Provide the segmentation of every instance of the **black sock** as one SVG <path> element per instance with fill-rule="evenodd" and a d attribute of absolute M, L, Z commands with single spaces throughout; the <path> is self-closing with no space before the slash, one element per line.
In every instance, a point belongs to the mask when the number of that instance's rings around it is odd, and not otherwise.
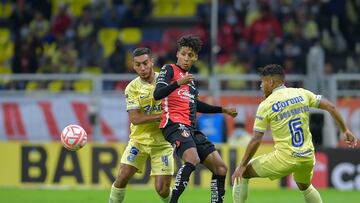
<path fill-rule="evenodd" d="M 225 192 L 225 180 L 226 176 L 217 175 L 213 174 L 212 176 L 211 185 L 211 203 L 223 203 Z"/>
<path fill-rule="evenodd" d="M 186 162 L 178 171 L 176 177 L 172 193 L 171 199 L 169 203 L 177 203 L 178 200 L 180 196 L 183 192 L 188 183 L 191 173 L 195 170 L 195 166 L 193 164 Z"/>

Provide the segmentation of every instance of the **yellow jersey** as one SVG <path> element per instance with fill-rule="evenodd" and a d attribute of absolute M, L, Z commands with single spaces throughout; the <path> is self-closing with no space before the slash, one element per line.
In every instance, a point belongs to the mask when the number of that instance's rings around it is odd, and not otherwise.
<path fill-rule="evenodd" d="M 127 111 L 134 109 L 139 109 L 142 113 L 147 114 L 162 114 L 161 100 L 155 101 L 153 97 L 153 93 L 155 88 L 156 82 L 156 78 L 158 77 L 158 73 L 156 73 L 155 78 L 152 84 L 143 81 L 139 76 L 130 82 L 127 86 L 125 90 L 126 104 Z M 159 122 L 150 122 L 147 123 L 135 125 L 131 123 L 130 126 L 130 133 L 129 137 L 136 142 L 141 144 L 148 145 L 158 145 L 169 144 L 164 138 L 160 129 L 159 128 Z"/>
<path fill-rule="evenodd" d="M 309 113 L 310 107 L 318 108 L 322 95 L 316 95 L 310 91 L 300 88 L 286 88 L 284 85 L 273 90 L 272 94 L 268 96 L 265 100 L 261 102 L 258 108 L 254 124 L 254 131 L 265 132 L 268 126 L 270 127 L 275 145 L 275 149 L 283 152 L 295 157 L 309 157 L 313 155 L 314 148 L 312 141 L 312 136 L 309 127 Z"/>

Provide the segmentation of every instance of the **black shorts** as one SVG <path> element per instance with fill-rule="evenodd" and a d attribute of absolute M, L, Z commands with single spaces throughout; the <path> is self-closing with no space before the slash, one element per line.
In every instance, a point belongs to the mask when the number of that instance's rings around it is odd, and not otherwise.
<path fill-rule="evenodd" d="M 201 164 L 205 160 L 207 156 L 216 150 L 214 144 L 210 142 L 207 138 L 202 132 L 198 131 L 191 130 L 190 126 L 178 123 L 171 123 L 161 130 L 166 140 L 171 143 L 174 147 L 176 153 L 179 158 L 182 158 L 184 151 L 192 147 L 196 147 Z"/>

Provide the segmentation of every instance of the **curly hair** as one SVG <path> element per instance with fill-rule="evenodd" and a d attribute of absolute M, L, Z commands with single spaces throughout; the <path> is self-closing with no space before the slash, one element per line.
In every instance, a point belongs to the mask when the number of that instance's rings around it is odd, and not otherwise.
<path fill-rule="evenodd" d="M 261 77 L 268 76 L 273 76 L 277 75 L 278 76 L 282 79 L 286 78 L 285 77 L 285 73 L 284 70 L 282 66 L 277 64 L 270 64 L 258 69 L 259 70 L 259 74 Z"/>
<path fill-rule="evenodd" d="M 184 36 L 182 36 L 177 42 L 177 46 L 178 50 L 182 48 L 180 47 L 190 47 L 197 55 L 200 51 L 202 46 L 202 43 L 199 37 L 188 35 Z"/>

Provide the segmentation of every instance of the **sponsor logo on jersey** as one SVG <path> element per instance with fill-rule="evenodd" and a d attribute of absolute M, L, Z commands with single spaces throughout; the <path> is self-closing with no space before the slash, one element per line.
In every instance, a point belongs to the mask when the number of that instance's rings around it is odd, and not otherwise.
<path fill-rule="evenodd" d="M 143 106 L 144 112 L 149 113 L 153 111 L 158 111 L 162 110 L 162 105 L 160 104 L 156 105 L 154 105 L 152 106 L 148 105 L 144 107 Z"/>
<path fill-rule="evenodd" d="M 279 112 L 281 111 L 288 106 L 290 106 L 297 103 L 304 101 L 303 97 L 301 96 L 297 96 L 292 98 L 291 98 L 284 101 L 278 101 L 273 104 L 272 107 L 273 112 Z"/>
<path fill-rule="evenodd" d="M 168 160 L 168 156 L 162 156 L 161 158 L 162 162 L 166 165 L 164 166 L 168 166 L 169 165 Z"/>
<path fill-rule="evenodd" d="M 181 97 L 180 98 L 188 100 L 193 103 L 195 102 L 195 95 L 191 94 L 190 93 L 186 88 L 180 88 L 177 93 L 179 93 L 177 94 Z"/>
<path fill-rule="evenodd" d="M 161 70 L 159 74 L 159 77 L 165 77 L 165 76 L 167 72 L 167 70 L 165 68 Z"/>

